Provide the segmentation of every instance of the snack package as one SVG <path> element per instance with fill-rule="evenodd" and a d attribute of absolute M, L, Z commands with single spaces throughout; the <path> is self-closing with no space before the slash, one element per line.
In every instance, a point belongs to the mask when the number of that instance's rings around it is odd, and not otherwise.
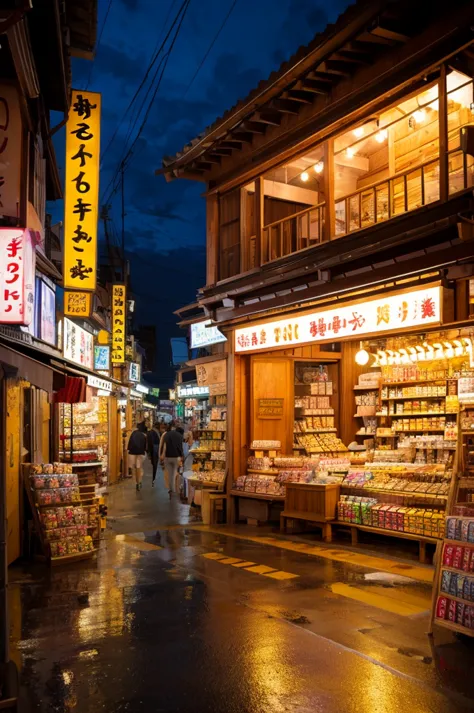
<path fill-rule="evenodd" d="M 462 566 L 463 571 L 468 572 L 469 572 L 471 555 L 471 551 L 467 546 L 464 550 Z"/>
<path fill-rule="evenodd" d="M 463 560 L 463 556 L 464 548 L 459 546 L 455 546 L 457 547 L 454 547 L 453 558 L 452 567 L 456 569 L 461 569 Z"/>
<path fill-rule="evenodd" d="M 470 543 L 474 543 L 474 520 L 470 520 L 469 523 L 467 541 Z"/>
<path fill-rule="evenodd" d="M 450 584 L 449 594 L 455 596 L 457 596 L 458 586 L 458 575 L 453 573 L 451 577 Z"/>
<path fill-rule="evenodd" d="M 465 610 L 465 604 L 463 603 L 458 602 L 456 606 L 456 623 L 462 625 L 463 625 Z"/>
<path fill-rule="evenodd" d="M 447 597 L 438 597 L 436 608 L 436 614 L 437 618 L 444 619 L 446 618 L 447 614 L 448 605 L 448 601 Z"/>
<path fill-rule="evenodd" d="M 448 600 L 447 619 L 452 622 L 456 622 L 456 601 L 454 600 Z"/>
<path fill-rule="evenodd" d="M 447 571 L 443 571 L 442 573 L 441 590 L 442 592 L 449 593 L 450 589 L 450 584 L 452 576 L 452 573 L 451 573 Z"/>
<path fill-rule="evenodd" d="M 456 531 L 457 519 L 454 517 L 450 517 L 446 518 L 446 538 L 451 540 L 456 539 Z"/>

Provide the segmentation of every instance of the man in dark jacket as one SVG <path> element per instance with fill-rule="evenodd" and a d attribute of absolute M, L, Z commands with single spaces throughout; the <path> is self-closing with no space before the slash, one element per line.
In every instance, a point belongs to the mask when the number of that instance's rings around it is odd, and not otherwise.
<path fill-rule="evenodd" d="M 164 473 L 165 485 L 168 490 L 170 500 L 173 492 L 179 493 L 179 486 L 177 482 L 178 470 L 184 459 L 183 446 L 183 438 L 182 434 L 178 432 L 173 422 L 169 431 L 165 433 L 161 440 L 160 447 L 160 460 L 164 465 Z"/>
<path fill-rule="evenodd" d="M 159 424 L 155 423 L 152 429 L 147 432 L 147 452 L 152 464 L 152 486 L 154 487 L 159 457 L 159 451 L 160 441 L 161 435 L 159 431 Z"/>
<path fill-rule="evenodd" d="M 142 424 L 139 424 L 132 433 L 129 440 L 127 449 L 129 455 L 128 459 L 129 465 L 135 477 L 136 485 L 136 490 L 138 491 L 142 488 L 143 468 L 143 462 L 146 454 L 147 440 Z"/>

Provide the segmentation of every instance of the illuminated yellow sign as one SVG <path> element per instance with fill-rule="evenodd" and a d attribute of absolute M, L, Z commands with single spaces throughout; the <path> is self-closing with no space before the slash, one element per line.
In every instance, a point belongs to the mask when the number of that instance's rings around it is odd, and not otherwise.
<path fill-rule="evenodd" d="M 86 291 L 95 291 L 97 276 L 97 238 L 99 171 L 101 94 L 73 90 L 71 107 L 66 127 L 65 215 L 64 244 L 64 287 Z"/>
<path fill-rule="evenodd" d="M 125 363 L 126 334 L 126 287 L 122 284 L 114 284 L 112 288 L 112 362 L 116 364 Z"/>
<path fill-rule="evenodd" d="M 90 317 L 91 313 L 92 299 L 92 294 L 88 292 L 77 292 L 65 291 L 64 296 L 64 313 L 66 316 L 81 317 Z"/>
<path fill-rule="evenodd" d="M 100 330 L 97 336 L 96 340 L 98 344 L 105 345 L 109 344 L 109 334 L 110 333 L 105 330 Z"/>

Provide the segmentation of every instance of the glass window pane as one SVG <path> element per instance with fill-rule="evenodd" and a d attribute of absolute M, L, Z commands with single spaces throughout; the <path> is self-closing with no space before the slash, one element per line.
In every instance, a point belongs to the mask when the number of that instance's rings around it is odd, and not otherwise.
<path fill-rule="evenodd" d="M 405 212 L 405 195 L 404 180 L 402 176 L 393 180 L 391 185 L 392 193 L 392 216 L 401 214 L 401 213 Z"/>
<path fill-rule="evenodd" d="M 447 98 L 448 112 L 448 150 L 452 150 L 460 147 L 460 131 L 461 127 L 474 124 L 474 118 L 471 107 L 474 100 L 473 91 L 473 84 L 468 76 L 456 71 L 452 71 L 447 78 L 448 94 Z"/>
<path fill-rule="evenodd" d="M 350 215 L 349 226 L 349 232 L 357 230 L 361 227 L 360 220 L 360 215 L 359 202 L 360 198 L 359 193 L 349 199 L 349 211 Z"/>
<path fill-rule="evenodd" d="M 338 236 L 346 234 L 346 209 L 345 200 L 336 202 L 335 207 L 335 230 L 336 236 Z"/>
<path fill-rule="evenodd" d="M 407 204 L 408 210 L 412 210 L 418 208 L 423 204 L 422 197 L 421 168 L 411 172 L 407 175 Z"/>
<path fill-rule="evenodd" d="M 388 183 L 384 183 L 376 188 L 377 219 L 377 222 L 380 222 L 389 219 L 389 192 Z"/>
<path fill-rule="evenodd" d="M 365 227 L 371 225 L 375 222 L 375 217 L 374 194 L 374 190 L 364 191 L 361 195 L 361 223 L 362 227 Z"/>
<path fill-rule="evenodd" d="M 463 152 L 460 151 L 449 154 L 448 158 L 449 192 L 450 195 L 458 192 L 464 190 L 464 170 L 463 166 L 464 160 L 464 156 Z"/>
<path fill-rule="evenodd" d="M 310 240 L 313 244 L 313 242 L 319 242 L 320 238 L 320 208 L 315 210 L 311 211 L 309 215 L 310 219 L 309 227 L 310 233 Z"/>
<path fill-rule="evenodd" d="M 424 201 L 425 205 L 440 199 L 440 177 L 439 160 L 424 167 L 423 171 L 424 181 Z"/>

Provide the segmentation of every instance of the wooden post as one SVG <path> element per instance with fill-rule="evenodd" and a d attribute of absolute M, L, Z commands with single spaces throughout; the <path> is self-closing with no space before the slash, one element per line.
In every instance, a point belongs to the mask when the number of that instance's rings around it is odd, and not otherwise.
<path fill-rule="evenodd" d="M 446 69 L 446 65 L 444 63 L 441 68 L 440 78 L 438 84 L 439 90 L 439 143 L 440 177 L 440 197 L 441 201 L 447 201 L 449 196 L 448 153 L 448 121 Z"/>
<path fill-rule="evenodd" d="M 265 256 L 265 246 L 263 246 L 264 209 L 264 180 L 262 175 L 255 180 L 255 226 L 256 234 L 255 257 L 255 267 L 260 267 L 262 263 L 262 256 Z"/>
<path fill-rule="evenodd" d="M 206 245 L 207 249 L 206 272 L 206 284 L 209 285 L 215 284 L 219 278 L 219 257 L 218 253 L 219 247 L 219 198 L 217 194 L 212 194 L 207 197 L 206 204 Z"/>
<path fill-rule="evenodd" d="M 334 189 L 334 144 L 332 138 L 324 143 L 324 169 L 323 178 L 325 209 L 325 221 L 323 229 L 323 242 L 329 241 L 335 237 L 335 212 Z"/>

